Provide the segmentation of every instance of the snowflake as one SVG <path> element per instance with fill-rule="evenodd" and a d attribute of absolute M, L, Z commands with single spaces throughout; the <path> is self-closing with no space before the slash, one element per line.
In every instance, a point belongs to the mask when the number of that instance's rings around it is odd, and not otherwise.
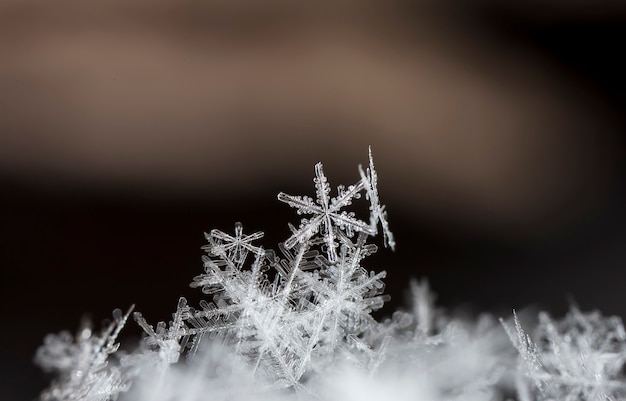
<path fill-rule="evenodd" d="M 249 251 L 257 255 L 264 255 L 264 250 L 251 244 L 252 241 L 257 240 L 263 237 L 264 233 L 260 231 L 249 235 L 243 235 L 243 225 L 239 221 L 235 225 L 235 235 L 233 236 L 216 229 L 211 230 L 210 234 L 204 234 L 209 244 L 202 248 L 214 255 L 222 255 L 231 260 L 238 265 L 243 264 Z"/>
<path fill-rule="evenodd" d="M 350 205 L 353 199 L 358 199 L 361 191 L 365 188 L 366 184 L 362 180 L 346 189 L 342 186 L 338 186 L 338 196 L 333 198 L 329 197 L 331 189 L 326 176 L 324 175 L 322 162 L 315 165 L 316 178 L 314 179 L 317 198 L 314 202 L 312 198 L 305 196 L 294 196 L 283 193 L 278 193 L 278 199 L 297 209 L 297 214 L 307 214 L 314 215 L 309 219 L 302 219 L 300 226 L 285 243 L 286 248 L 290 249 L 297 243 L 307 243 L 317 232 L 323 231 L 323 240 L 327 248 L 328 259 L 333 263 L 337 261 L 337 235 L 335 230 L 343 230 L 349 238 L 356 232 L 364 232 L 370 235 L 376 235 L 376 229 L 369 224 L 354 217 L 354 212 L 341 211 L 343 208 Z"/>

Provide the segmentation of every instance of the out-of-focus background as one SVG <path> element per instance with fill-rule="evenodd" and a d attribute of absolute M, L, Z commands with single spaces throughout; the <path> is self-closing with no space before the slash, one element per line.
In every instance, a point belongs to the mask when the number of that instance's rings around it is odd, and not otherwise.
<path fill-rule="evenodd" d="M 5 400 L 32 400 L 47 382 L 30 361 L 45 333 L 75 328 L 88 311 L 97 324 L 115 308 L 135 304 L 150 321 L 167 320 L 181 294 L 196 302 L 200 292 L 187 287 L 192 277 L 201 272 L 203 233 L 215 227 L 227 232 L 240 220 L 248 232 L 265 230 L 261 244 L 270 249 L 289 235 L 287 223 L 299 221 L 292 209 L 276 200 L 276 192 L 313 195 L 313 163 L 322 161 L 331 184 L 349 184 L 358 179 L 357 164 L 367 162 L 368 145 L 372 146 L 380 180 L 379 188 L 399 247 L 395 253 L 382 249 L 365 267 L 388 271 L 387 291 L 393 298 L 381 317 L 404 304 L 403 293 L 411 277 L 428 277 L 442 305 L 452 309 L 467 305 L 507 316 L 512 308 L 538 305 L 558 314 L 565 312 L 570 296 L 584 309 L 599 308 L 606 313 L 626 316 L 626 239 L 624 138 L 626 93 L 622 55 L 626 9 L 619 0 L 591 1 L 336 1 L 332 2 L 144 0 L 71 1 L 1 0 L 0 15 L 0 393 Z M 132 322 L 129 335 L 140 335 Z"/>

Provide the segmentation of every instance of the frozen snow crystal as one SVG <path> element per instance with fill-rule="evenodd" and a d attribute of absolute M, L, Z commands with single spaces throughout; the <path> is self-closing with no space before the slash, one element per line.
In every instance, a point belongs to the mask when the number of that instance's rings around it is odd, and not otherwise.
<path fill-rule="evenodd" d="M 235 235 L 233 236 L 216 229 L 205 235 L 209 244 L 202 248 L 207 250 L 210 254 L 217 255 L 222 255 L 234 262 L 241 265 L 245 260 L 248 252 L 251 252 L 257 255 L 262 255 L 264 252 L 262 248 L 253 245 L 250 243 L 263 237 L 264 233 L 259 231 L 249 235 L 243 235 L 243 225 L 239 222 L 235 224 Z"/>
<path fill-rule="evenodd" d="M 376 234 L 375 226 L 355 218 L 355 213 L 341 210 L 350 205 L 354 199 L 358 199 L 366 185 L 363 180 L 354 185 L 350 185 L 347 189 L 343 186 L 338 187 L 336 197 L 330 197 L 331 188 L 323 171 L 323 165 L 319 162 L 315 167 L 316 177 L 314 181 L 316 189 L 316 201 L 307 196 L 294 196 L 283 193 L 278 193 L 278 199 L 297 209 L 298 214 L 313 215 L 309 218 L 303 218 L 299 228 L 294 233 L 285 243 L 286 248 L 291 248 L 297 243 L 307 243 L 318 233 L 323 234 L 323 240 L 327 248 L 328 259 L 334 263 L 337 259 L 337 230 L 343 230 L 349 238 L 356 232 L 364 232 L 372 235 Z"/>

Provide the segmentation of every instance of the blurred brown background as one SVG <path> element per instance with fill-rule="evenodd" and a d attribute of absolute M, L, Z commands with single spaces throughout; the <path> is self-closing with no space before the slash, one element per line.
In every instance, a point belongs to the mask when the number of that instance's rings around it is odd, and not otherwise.
<path fill-rule="evenodd" d="M 322 160 L 331 184 L 350 183 L 358 178 L 357 164 L 367 162 L 367 146 L 372 146 L 381 182 L 380 188 L 398 244 L 398 252 L 381 251 L 366 267 L 388 271 L 388 291 L 394 299 L 384 314 L 403 304 L 402 293 L 410 277 L 428 276 L 443 305 L 453 308 L 466 303 L 499 313 L 535 303 L 558 313 L 564 311 L 570 294 L 584 307 L 626 315 L 621 296 L 625 282 L 624 145 L 625 66 L 621 58 L 626 10 L 621 1 L 570 2 L 560 1 L 348 1 L 297 3 L 287 1 L 151 0 L 68 1 L 2 0 L 0 6 L 0 296 L 0 394 L 12 400 L 33 399 L 46 381 L 31 364 L 32 354 L 46 332 L 75 328 L 83 312 L 91 312 L 97 323 L 114 309 L 134 303 L 152 321 L 167 319 L 179 295 L 199 298 L 187 284 L 201 269 L 202 232 L 215 228 L 229 230 L 240 220 L 248 231 L 264 230 L 267 249 L 288 236 L 287 222 L 295 223 L 298 217 L 275 199 L 276 193 L 313 194 L 313 164 Z"/>

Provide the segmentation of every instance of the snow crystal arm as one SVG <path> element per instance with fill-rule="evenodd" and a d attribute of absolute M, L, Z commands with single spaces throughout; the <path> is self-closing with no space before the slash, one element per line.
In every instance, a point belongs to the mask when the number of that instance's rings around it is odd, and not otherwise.
<path fill-rule="evenodd" d="M 296 208 L 298 214 L 318 214 L 323 212 L 323 209 L 316 205 L 312 198 L 305 196 L 296 196 L 290 195 L 280 192 L 277 196 L 279 200 L 286 203 L 290 206 Z"/>
<path fill-rule="evenodd" d="M 525 333 L 514 310 L 513 313 L 515 330 L 511 329 L 501 318 L 500 321 L 514 346 L 518 351 L 522 360 L 522 364 L 527 375 L 535 384 L 539 389 L 543 389 L 545 377 L 542 373 L 542 369 L 541 359 L 536 346 L 529 335 Z"/>
<path fill-rule="evenodd" d="M 322 219 L 323 210 L 315 204 L 311 198 L 307 197 L 293 196 L 281 192 L 277 195 L 279 200 L 286 203 L 290 206 L 296 208 L 298 214 L 313 214 L 318 216 L 310 220 L 303 219 L 300 228 L 284 243 L 286 248 L 290 249 L 298 243 L 305 243 L 317 233 Z"/>
<path fill-rule="evenodd" d="M 355 297 L 357 296 L 361 296 L 365 293 L 370 290 L 379 291 L 384 288 L 382 281 L 386 276 L 386 272 L 384 271 L 375 274 L 371 272 L 370 276 L 360 282 L 356 285 L 350 287 L 348 294 Z"/>
<path fill-rule="evenodd" d="M 338 196 L 331 200 L 331 205 L 330 209 L 334 212 L 338 211 L 342 208 L 351 205 L 353 199 L 357 199 L 360 198 L 360 192 L 365 188 L 365 184 L 361 179 L 357 184 L 348 186 L 347 190 L 342 186 L 339 187 Z M 377 232 L 370 227 L 366 230 L 364 225 L 364 231 L 369 232 L 373 235 Z"/>
<path fill-rule="evenodd" d="M 323 171 L 323 167 L 322 163 L 317 163 L 315 166 L 316 179 L 315 177 L 314 181 L 316 189 L 317 198 L 317 202 L 325 212 L 329 209 L 330 200 L 329 195 L 331 190 L 326 176 Z"/>
<path fill-rule="evenodd" d="M 302 262 L 304 255 L 308 248 L 302 245 L 298 250 L 293 261 L 291 261 L 290 272 L 289 272 L 286 280 L 283 285 L 282 297 L 283 303 L 286 301 L 293 288 L 293 282 L 296 275 L 300 270 L 300 266 Z"/>
<path fill-rule="evenodd" d="M 106 362 L 109 355 L 117 351 L 119 344 L 115 342 L 120 332 L 124 326 L 130 314 L 134 308 L 133 304 L 129 309 L 126 314 L 122 314 L 121 309 L 115 309 L 113 312 L 113 320 L 101 336 L 97 340 L 95 344 L 94 351 L 88 363 L 86 368 L 88 371 L 92 369 L 96 370 L 107 363 Z"/>
<path fill-rule="evenodd" d="M 316 163 L 315 168 L 316 177 L 314 180 L 316 188 L 317 199 L 317 203 L 322 207 L 323 211 L 320 215 L 322 217 L 321 222 L 325 226 L 324 239 L 328 248 L 329 258 L 334 261 L 336 257 L 336 249 L 337 245 L 335 240 L 335 236 L 332 223 L 330 207 L 330 197 L 329 199 L 330 187 L 323 171 L 322 163 Z"/>
<path fill-rule="evenodd" d="M 115 342 L 119 334 L 125 325 L 130 315 L 136 306 L 133 303 L 129 308 L 125 314 L 122 314 L 121 310 L 117 309 L 113 311 L 114 322 L 112 324 L 113 329 L 112 333 L 108 336 L 106 344 L 104 349 L 108 351 L 109 354 L 115 351 L 119 345 L 115 345 Z"/>
<path fill-rule="evenodd" d="M 349 186 L 346 190 L 342 185 L 338 189 L 338 197 L 332 199 L 330 210 L 332 212 L 331 217 L 339 227 L 344 229 L 350 238 L 354 232 L 363 232 L 369 235 L 376 235 L 377 232 L 375 226 L 373 227 L 369 224 L 354 218 L 352 213 L 341 211 L 341 208 L 351 205 L 353 199 L 356 199 L 360 197 L 360 193 L 365 187 L 365 183 L 361 180 L 357 184 Z"/>
<path fill-rule="evenodd" d="M 387 220 L 387 214 L 384 206 L 381 206 L 378 193 L 377 184 L 378 180 L 373 161 L 371 146 L 369 149 L 369 167 L 365 173 L 360 165 L 359 167 L 359 171 L 366 190 L 367 196 L 370 201 L 370 209 L 371 213 L 370 218 L 371 219 L 370 224 L 374 229 L 379 221 L 382 227 L 385 245 L 390 247 L 393 250 L 395 250 L 395 241 Z"/>
<path fill-rule="evenodd" d="M 137 323 L 144 331 L 148 336 L 148 337 L 156 342 L 157 338 L 157 335 L 153 328 L 146 320 L 140 312 L 134 312 L 133 317 Z"/>

